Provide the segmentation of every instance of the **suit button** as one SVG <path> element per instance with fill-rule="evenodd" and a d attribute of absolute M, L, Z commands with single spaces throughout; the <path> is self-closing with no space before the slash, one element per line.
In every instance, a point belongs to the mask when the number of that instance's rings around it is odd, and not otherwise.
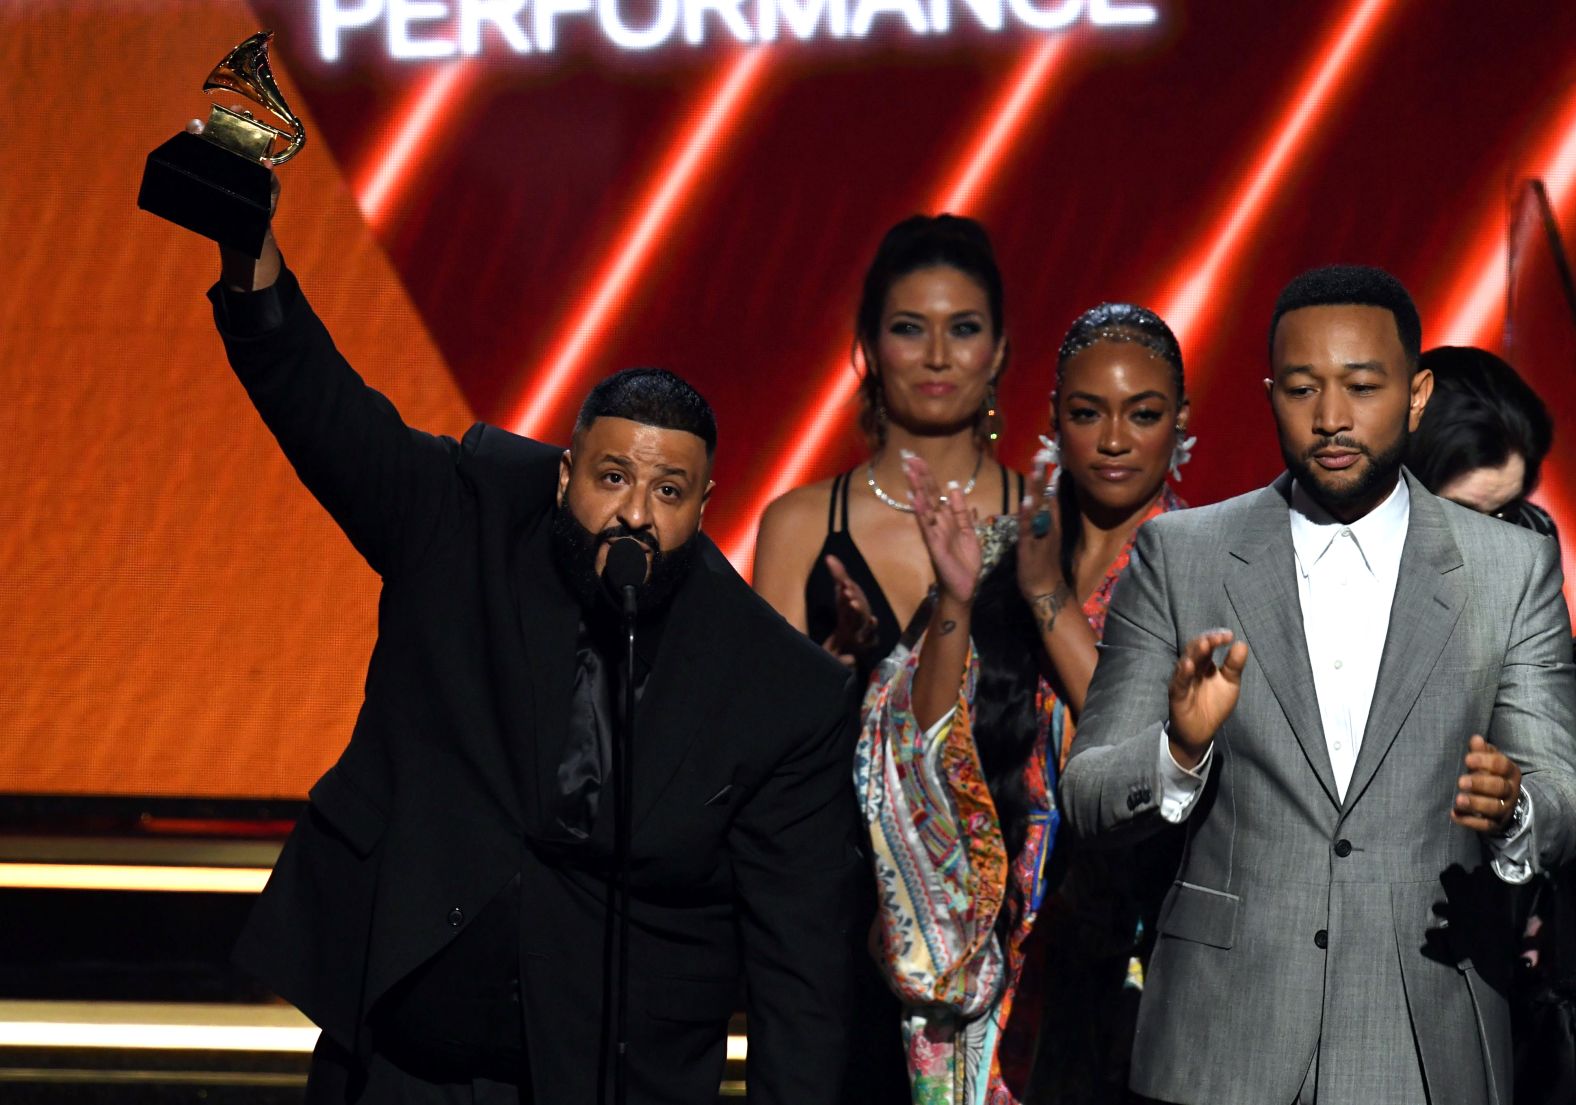
<path fill-rule="evenodd" d="M 1353 849 L 1349 840 L 1341 839 L 1336 842 L 1334 846 L 1334 852 L 1339 857 L 1344 858 L 1350 855 Z"/>
<path fill-rule="evenodd" d="M 1317 947 L 1322 950 L 1326 949 L 1328 945 L 1328 937 L 1327 930 L 1321 929 L 1316 932 L 1314 936 L 1314 942 Z"/>
<path fill-rule="evenodd" d="M 448 923 L 453 927 L 458 927 L 463 923 L 464 915 L 461 909 L 457 907 L 452 909 L 447 916 Z"/>

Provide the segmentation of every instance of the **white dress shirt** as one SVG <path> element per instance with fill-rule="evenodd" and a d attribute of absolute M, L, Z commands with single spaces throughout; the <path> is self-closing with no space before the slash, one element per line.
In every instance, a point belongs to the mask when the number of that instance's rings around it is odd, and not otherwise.
<path fill-rule="evenodd" d="M 1349 525 L 1334 519 L 1293 482 L 1289 518 L 1304 631 L 1324 735 L 1339 799 L 1344 800 L 1361 746 L 1377 682 L 1410 516 L 1410 494 L 1404 478 L 1381 504 Z M 1163 732 L 1160 746 L 1161 816 L 1176 823 L 1187 818 L 1202 790 L 1212 761 L 1213 744 L 1195 770 L 1184 769 L 1171 755 L 1168 735 Z M 1531 817 L 1510 838 L 1489 837 L 1495 872 L 1506 882 L 1525 882 L 1532 876 Z M 1441 796 L 1441 802 L 1453 802 L 1454 794 Z"/>

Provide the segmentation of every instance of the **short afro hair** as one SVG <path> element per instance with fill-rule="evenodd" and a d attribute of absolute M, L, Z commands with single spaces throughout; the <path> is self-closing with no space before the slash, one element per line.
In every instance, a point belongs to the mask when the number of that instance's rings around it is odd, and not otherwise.
<path fill-rule="evenodd" d="M 708 460 L 714 456 L 717 439 L 717 426 L 712 408 L 694 387 L 672 372 L 660 368 L 636 367 L 615 373 L 596 384 L 584 399 L 575 424 L 574 436 L 578 439 L 597 419 L 607 417 L 620 418 L 655 427 L 692 433 L 704 441 Z"/>
<path fill-rule="evenodd" d="M 1552 445 L 1553 423 L 1546 406 L 1509 363 L 1479 347 L 1445 347 L 1430 349 L 1421 356 L 1420 365 L 1433 373 L 1434 389 L 1415 432 L 1409 437 L 1407 465 L 1428 489 L 1435 492 L 1471 470 L 1502 465 L 1514 454 L 1522 456 L 1526 466 L 1521 496 L 1529 494 L 1537 487 L 1541 464 Z"/>
<path fill-rule="evenodd" d="M 1312 269 L 1302 273 L 1287 284 L 1277 299 L 1268 334 L 1268 347 L 1272 362 L 1275 335 L 1280 321 L 1285 314 L 1302 308 L 1320 306 L 1365 306 L 1381 308 L 1391 312 L 1408 365 L 1416 372 L 1421 351 L 1421 321 L 1414 301 L 1402 283 L 1390 273 L 1376 267 L 1341 264 Z"/>

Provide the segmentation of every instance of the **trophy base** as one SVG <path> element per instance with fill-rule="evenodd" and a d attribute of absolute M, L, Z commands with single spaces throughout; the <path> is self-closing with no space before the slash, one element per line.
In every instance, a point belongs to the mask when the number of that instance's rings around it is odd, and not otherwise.
<path fill-rule="evenodd" d="M 259 162 L 240 155 L 190 132 L 181 132 L 155 149 L 147 159 L 138 197 L 138 207 L 248 256 L 259 258 L 271 219 L 271 170 Z"/>

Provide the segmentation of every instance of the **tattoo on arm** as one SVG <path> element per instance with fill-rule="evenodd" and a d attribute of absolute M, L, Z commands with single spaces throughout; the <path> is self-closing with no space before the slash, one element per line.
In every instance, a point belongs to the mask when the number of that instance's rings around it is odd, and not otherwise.
<path fill-rule="evenodd" d="M 957 627 L 957 622 L 951 619 L 947 619 L 942 621 L 938 629 L 938 635 L 943 636 L 951 634 Z"/>
<path fill-rule="evenodd" d="M 1029 602 L 1042 632 L 1047 635 L 1051 633 L 1062 610 L 1073 597 L 1070 587 L 1064 582 L 1052 591 L 1034 596 Z"/>

